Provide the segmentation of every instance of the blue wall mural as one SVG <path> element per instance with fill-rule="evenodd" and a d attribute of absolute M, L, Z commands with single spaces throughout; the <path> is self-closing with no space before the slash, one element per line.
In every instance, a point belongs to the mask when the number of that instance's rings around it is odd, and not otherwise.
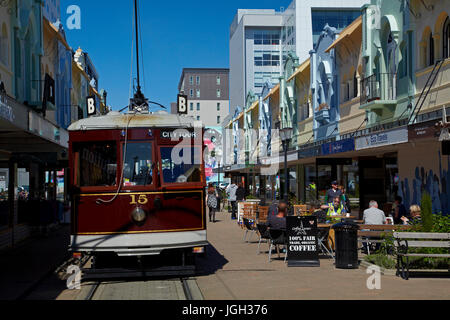
<path fill-rule="evenodd" d="M 420 205 L 423 193 L 425 191 L 431 195 L 433 207 L 433 214 L 442 213 L 446 215 L 450 214 L 450 196 L 448 193 L 450 190 L 450 170 L 443 170 L 441 152 L 438 153 L 439 161 L 439 173 L 437 174 L 433 172 L 433 170 L 426 171 L 425 167 L 416 167 L 415 171 L 415 175 L 411 186 L 408 177 L 401 182 L 400 195 L 404 198 L 404 203 L 408 209 L 410 205 L 416 204 Z M 450 168 L 450 157 L 446 156 L 447 162 L 447 168 Z"/>

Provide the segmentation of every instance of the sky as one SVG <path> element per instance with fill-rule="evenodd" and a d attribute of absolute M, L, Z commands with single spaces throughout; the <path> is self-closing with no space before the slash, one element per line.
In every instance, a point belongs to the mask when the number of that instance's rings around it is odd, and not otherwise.
<path fill-rule="evenodd" d="M 144 64 L 141 68 L 141 86 L 146 97 L 167 107 L 170 113 L 170 103 L 177 101 L 178 85 L 183 68 L 229 68 L 229 28 L 238 9 L 274 9 L 279 12 L 281 6 L 286 8 L 292 0 L 239 0 L 217 1 L 213 0 L 171 1 L 140 0 L 141 31 L 143 47 Z M 80 47 L 89 54 L 99 74 L 99 89 L 104 88 L 108 93 L 107 103 L 115 110 L 120 110 L 129 104 L 131 62 L 133 65 L 133 77 L 136 77 L 136 63 L 134 57 L 132 63 L 133 17 L 133 0 L 61 0 L 61 19 L 64 24 L 69 45 L 75 50 Z M 68 30 L 66 21 L 72 15 L 66 11 L 70 5 L 78 5 L 81 10 L 81 29 Z"/>

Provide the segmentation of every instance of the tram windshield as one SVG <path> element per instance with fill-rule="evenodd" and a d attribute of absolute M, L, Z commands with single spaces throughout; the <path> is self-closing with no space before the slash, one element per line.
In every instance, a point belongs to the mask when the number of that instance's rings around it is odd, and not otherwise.
<path fill-rule="evenodd" d="M 124 186 L 142 186 L 151 185 L 153 181 L 152 172 L 153 163 L 152 160 L 152 143 L 128 143 L 126 147 L 125 161 L 124 172 Z M 125 146 L 124 148 L 124 154 L 125 152 Z"/>
<path fill-rule="evenodd" d="M 160 149 L 162 166 L 162 175 L 164 183 L 168 184 L 181 183 L 190 183 L 201 182 L 201 159 L 202 155 L 201 148 L 187 146 L 189 147 L 161 147 Z"/>
<path fill-rule="evenodd" d="M 74 165 L 75 169 L 74 184 L 77 186 L 82 187 L 115 186 L 117 178 L 117 149 L 116 142 L 113 141 L 107 142 L 90 142 L 76 143 L 73 145 L 74 153 Z"/>

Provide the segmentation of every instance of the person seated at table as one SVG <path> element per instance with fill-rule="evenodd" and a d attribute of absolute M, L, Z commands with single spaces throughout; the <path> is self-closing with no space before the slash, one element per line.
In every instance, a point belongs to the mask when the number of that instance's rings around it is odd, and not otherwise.
<path fill-rule="evenodd" d="M 385 213 L 381 210 L 380 210 L 377 202 L 373 200 L 369 202 L 369 209 L 368 209 L 364 211 L 363 224 L 370 225 L 383 225 L 387 223 L 386 217 Z"/>
<path fill-rule="evenodd" d="M 404 215 L 401 219 L 404 224 L 405 225 L 409 225 L 420 224 L 421 222 L 421 210 L 420 206 L 416 205 L 412 205 L 410 208 L 410 217 L 405 217 Z"/>
<path fill-rule="evenodd" d="M 338 216 L 342 216 L 346 214 L 347 214 L 347 212 L 344 206 L 341 201 L 341 196 L 337 196 L 333 198 L 333 202 L 328 204 L 329 205 L 323 205 L 321 208 L 325 210 L 329 210 L 327 212 L 327 216 L 329 217 Z"/>
<path fill-rule="evenodd" d="M 268 215 L 268 218 L 266 224 L 267 227 L 274 230 L 281 230 L 285 231 L 286 229 L 286 218 L 288 210 L 288 205 L 284 200 L 280 201 L 276 209 L 276 212 L 272 212 L 274 213 Z"/>
<path fill-rule="evenodd" d="M 312 203 L 312 208 L 313 206 L 314 211 L 312 215 L 317 217 L 318 219 L 318 224 L 326 224 L 327 220 L 327 214 L 321 207 L 321 205 L 319 201 L 316 201 Z"/>
<path fill-rule="evenodd" d="M 364 211 L 363 224 L 366 225 L 382 225 L 387 224 L 387 221 L 385 213 L 381 210 L 380 211 L 379 206 L 376 201 L 372 200 L 369 204 L 369 209 L 368 209 Z M 364 250 L 365 253 L 368 253 L 369 243 L 367 242 L 363 242 Z M 375 247 L 375 251 L 378 251 L 380 247 L 380 243 L 377 243 Z M 371 231 L 369 230 L 361 230 L 364 231 Z"/>

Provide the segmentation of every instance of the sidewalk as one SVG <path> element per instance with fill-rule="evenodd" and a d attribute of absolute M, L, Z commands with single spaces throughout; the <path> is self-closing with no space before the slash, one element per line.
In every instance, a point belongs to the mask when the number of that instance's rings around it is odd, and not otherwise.
<path fill-rule="evenodd" d="M 208 248 L 208 256 L 204 259 L 197 259 L 201 275 L 197 277 L 197 282 L 205 300 L 357 300 L 407 300 L 416 299 L 420 300 L 433 299 L 441 300 L 450 299 L 450 278 L 416 278 L 406 281 L 394 276 L 381 276 L 381 290 L 368 290 L 367 281 L 370 275 L 366 273 L 366 269 L 362 267 L 358 270 L 339 270 L 335 268 L 331 259 L 321 259 L 321 268 L 288 268 L 283 260 L 285 255 L 281 254 L 282 259 L 268 263 L 268 246 L 265 242 L 261 246 L 262 255 L 257 255 L 257 242 L 259 238 L 255 234 L 252 239 L 253 243 L 247 243 L 243 242 L 244 231 L 237 225 L 236 221 L 230 221 L 230 213 L 217 213 L 218 223 L 208 225 L 208 239 L 212 246 Z M 278 258 L 278 254 L 274 254 L 272 258 Z"/>
<path fill-rule="evenodd" d="M 51 271 L 56 269 L 63 261 L 67 255 L 70 238 L 70 226 L 64 226 L 50 233 L 48 237 L 37 237 L 31 238 L 20 244 L 16 248 L 0 251 L 0 300 L 16 300 L 22 294 Z"/>

